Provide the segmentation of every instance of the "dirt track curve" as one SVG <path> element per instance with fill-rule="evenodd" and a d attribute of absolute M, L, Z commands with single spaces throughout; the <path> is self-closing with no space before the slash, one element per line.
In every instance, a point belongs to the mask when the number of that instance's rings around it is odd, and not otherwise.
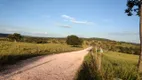
<path fill-rule="evenodd" d="M 74 77 L 76 73 L 83 61 L 84 57 L 88 52 L 91 48 L 90 46 L 89 48 L 79 51 L 69 52 L 57 54 L 47 56 L 43 56 L 37 57 L 22 61 L 19 63 L 8 67 L 10 68 L 2 72 L 0 72 L 0 80 L 73 80 Z"/>

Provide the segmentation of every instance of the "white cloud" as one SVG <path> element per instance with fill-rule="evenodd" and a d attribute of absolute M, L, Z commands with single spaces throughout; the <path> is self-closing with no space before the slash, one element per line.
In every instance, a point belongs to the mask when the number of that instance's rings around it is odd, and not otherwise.
<path fill-rule="evenodd" d="M 71 21 L 71 22 L 79 24 L 86 24 L 90 25 L 91 24 L 95 24 L 93 22 L 83 21 L 79 21 L 73 20 L 75 21 Z"/>
<path fill-rule="evenodd" d="M 44 34 L 42 35 L 47 34 L 49 33 L 46 32 L 31 32 L 31 34 Z"/>
<path fill-rule="evenodd" d="M 59 27 L 67 28 L 71 28 L 72 27 L 67 25 L 63 25 Z"/>
<path fill-rule="evenodd" d="M 58 23 L 56 23 L 56 26 L 66 28 L 71 28 L 71 26 Z"/>
<path fill-rule="evenodd" d="M 73 23 L 80 24 L 89 24 L 87 25 L 95 24 L 93 22 L 85 21 L 81 21 L 77 20 L 73 17 L 71 17 L 67 15 L 61 15 L 62 19 L 63 17 L 64 19 L 69 21 Z"/>
<path fill-rule="evenodd" d="M 21 31 L 19 29 L 9 28 L 7 29 L 5 29 L 5 31 L 10 32 L 14 32 Z"/>
<path fill-rule="evenodd" d="M 135 35 L 139 35 L 139 33 L 137 32 L 111 32 L 113 33 L 109 33 L 109 35 L 120 36 L 130 36 Z"/>
<path fill-rule="evenodd" d="M 63 18 L 70 20 L 75 20 L 75 18 L 65 15 L 62 15 Z"/>
<path fill-rule="evenodd" d="M 46 31 L 32 30 L 28 30 L 25 28 L 24 28 L 19 27 L 21 28 L 17 27 L 12 26 L 11 28 L 11 25 L 0 25 L 0 33 L 7 33 L 11 34 L 16 33 L 20 33 L 22 35 L 32 36 L 45 37 L 58 37 L 65 36 L 59 33 L 54 33 Z"/>
<path fill-rule="evenodd" d="M 39 32 L 41 31 L 37 31 L 33 32 L 26 32 L 25 34 L 29 36 L 44 37 L 59 37 L 63 36 L 63 35 L 55 33 L 45 32 L 41 32 L 43 31 Z"/>
<path fill-rule="evenodd" d="M 44 34 L 49 34 L 46 32 L 44 32 Z"/>

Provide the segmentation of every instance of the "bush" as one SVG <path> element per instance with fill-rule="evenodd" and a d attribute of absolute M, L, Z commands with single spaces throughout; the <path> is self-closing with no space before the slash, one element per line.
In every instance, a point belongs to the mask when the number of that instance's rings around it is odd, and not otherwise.
<path fill-rule="evenodd" d="M 8 35 L 8 39 L 13 40 L 11 41 L 16 41 L 16 42 L 21 40 L 22 38 L 23 37 L 19 34 L 17 33 L 12 34 Z"/>
<path fill-rule="evenodd" d="M 123 53 L 132 54 L 139 55 L 140 51 L 140 47 L 139 46 L 137 47 L 131 47 L 119 46 L 114 46 L 110 48 L 109 51 L 114 51 Z"/>
<path fill-rule="evenodd" d="M 47 43 L 48 39 L 44 38 L 40 38 L 30 37 L 26 38 L 25 36 L 24 40 L 25 39 L 23 42 L 35 43 L 42 44 Z"/>
<path fill-rule="evenodd" d="M 78 45 L 82 45 L 83 41 L 78 37 L 74 35 L 71 35 L 67 37 L 66 43 L 69 45 L 77 46 Z"/>

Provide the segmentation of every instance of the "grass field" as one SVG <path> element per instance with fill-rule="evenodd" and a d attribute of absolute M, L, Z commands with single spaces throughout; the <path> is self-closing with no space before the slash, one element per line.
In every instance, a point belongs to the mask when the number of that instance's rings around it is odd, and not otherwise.
<path fill-rule="evenodd" d="M 102 62 L 101 71 L 98 71 L 97 68 L 97 60 L 95 56 L 95 54 L 94 52 L 91 56 L 91 54 L 88 54 L 85 58 L 84 62 L 80 69 L 80 70 L 77 75 L 77 80 L 118 80 L 116 79 L 125 80 L 137 80 L 138 73 L 137 72 L 137 66 L 136 68 L 137 64 L 138 56 L 134 55 L 126 54 L 117 52 L 113 52 L 109 51 L 110 52 L 105 52 L 102 57 Z"/>
<path fill-rule="evenodd" d="M 64 44 L 49 44 L 51 43 L 45 44 L 40 44 L 30 43 L 18 42 L 14 42 L 0 41 L 0 64 L 1 66 L 7 64 L 12 64 L 20 60 L 26 59 L 32 57 L 42 55 L 47 55 L 55 53 L 66 52 L 78 50 L 83 49 L 80 47 L 74 47 Z"/>
<path fill-rule="evenodd" d="M 102 74 L 105 79 L 108 78 L 107 80 L 115 78 L 119 78 L 125 80 L 136 80 L 138 74 L 137 73 L 137 68 L 138 56 L 134 55 L 124 54 L 125 53 L 112 52 L 108 52 L 106 53 L 105 53 L 102 59 L 102 73 L 104 74 Z"/>

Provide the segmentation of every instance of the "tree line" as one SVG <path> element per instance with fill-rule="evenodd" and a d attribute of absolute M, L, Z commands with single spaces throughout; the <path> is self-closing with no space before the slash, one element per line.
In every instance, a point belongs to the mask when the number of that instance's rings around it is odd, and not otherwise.
<path fill-rule="evenodd" d="M 77 46 L 82 45 L 83 41 L 82 39 L 75 35 L 71 35 L 67 36 L 67 38 L 66 39 L 62 38 L 52 39 L 54 38 L 47 38 L 33 37 L 25 37 L 18 33 L 14 33 L 14 34 L 7 35 L 9 36 L 7 37 L 9 41 L 22 42 L 36 43 L 40 44 L 49 43 L 65 43 L 69 45 Z"/>
<path fill-rule="evenodd" d="M 22 34 L 14 33 L 15 34 L 11 34 L 8 36 L 8 40 L 18 42 L 24 42 L 35 43 L 39 44 L 52 43 L 62 44 L 66 44 L 74 46 L 79 46 L 83 44 L 84 46 L 84 44 L 89 46 L 90 45 L 95 46 L 93 45 L 100 46 L 105 50 L 112 51 L 120 52 L 124 53 L 131 54 L 139 55 L 140 53 L 140 49 L 139 44 L 129 43 L 123 42 L 119 42 L 106 39 L 96 38 L 92 38 L 88 39 L 84 38 L 79 38 L 78 36 L 74 35 L 70 35 L 65 38 L 51 38 L 35 37 L 27 37 L 20 35 Z"/>

